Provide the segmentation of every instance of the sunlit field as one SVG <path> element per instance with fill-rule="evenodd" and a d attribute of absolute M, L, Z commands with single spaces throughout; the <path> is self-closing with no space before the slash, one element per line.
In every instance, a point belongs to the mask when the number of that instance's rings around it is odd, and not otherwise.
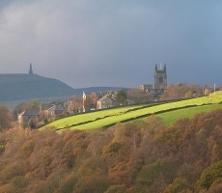
<path fill-rule="evenodd" d="M 99 119 L 105 119 L 103 118 L 114 116 L 123 114 L 128 112 L 134 110 L 146 107 L 149 105 L 134 105 L 136 106 L 131 106 L 118 108 L 110 109 L 99 111 L 81 114 L 72 116 L 57 120 L 43 127 L 46 128 L 51 128 L 60 129 L 82 124 L 89 122 L 93 122 Z"/>
<path fill-rule="evenodd" d="M 215 110 L 222 109 L 222 104 L 212 104 L 208 105 L 200 106 L 176 110 L 170 112 L 162 113 L 158 115 L 157 115 L 166 125 L 170 126 L 176 122 L 177 121 L 181 119 L 185 119 L 186 118 L 190 119 L 194 117 L 196 115 L 202 113 L 210 112 Z"/>
<path fill-rule="evenodd" d="M 60 131 L 60 132 L 68 130 L 86 130 L 102 128 L 110 126 L 120 122 L 130 121 L 131 120 L 147 116 L 154 114 L 156 114 L 167 124 L 173 124 L 176 120 L 184 118 L 190 118 L 199 113 L 204 112 L 209 112 L 209 111 L 222 108 L 221 101 L 222 103 L 222 92 L 217 92 L 208 96 L 202 97 L 184 100 L 175 102 L 171 102 L 163 104 L 150 106 L 144 106 L 144 105 L 125 107 L 112 109 L 94 112 L 78 115 L 58 120 L 40 129 L 52 128 Z"/>

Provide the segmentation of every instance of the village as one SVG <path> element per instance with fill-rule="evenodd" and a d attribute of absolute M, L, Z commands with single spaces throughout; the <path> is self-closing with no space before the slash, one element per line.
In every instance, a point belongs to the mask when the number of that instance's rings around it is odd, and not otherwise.
<path fill-rule="evenodd" d="M 98 0 L 0 0 L 0 163 L 0 193 L 222 193 L 222 80 L 221 76 L 222 66 L 221 58 L 222 42 L 222 0 L 213 1 L 201 0 L 192 1 L 164 0 L 114 0 L 110 1 Z"/>
<path fill-rule="evenodd" d="M 140 84 L 137 88 L 127 89 L 123 89 L 115 91 L 110 90 L 106 92 L 99 92 L 85 93 L 83 89 L 82 96 L 73 96 L 69 97 L 65 100 L 58 101 L 54 101 L 49 103 L 43 103 L 39 101 L 30 101 L 22 104 L 18 106 L 17 115 L 18 123 L 20 128 L 38 128 L 55 120 L 58 119 L 77 114 L 80 114 L 92 111 L 98 111 L 104 109 L 108 109 L 117 107 L 121 106 L 141 104 L 152 103 L 163 100 L 172 100 L 185 98 L 196 97 L 209 93 L 213 89 L 208 86 L 207 85 L 204 89 L 197 85 L 186 85 L 180 84 L 168 87 L 167 74 L 167 65 L 159 65 L 155 64 L 154 73 L 153 77 L 154 81 L 153 84 Z M 29 74 L 31 77 L 34 73 L 33 72 L 32 65 L 30 65 Z M 170 92 L 166 91 L 170 90 Z"/>
<path fill-rule="evenodd" d="M 24 111 L 18 113 L 18 122 L 20 128 L 36 128 L 60 118 L 67 116 L 81 113 L 85 113 L 91 111 L 113 108 L 120 106 L 128 105 L 132 105 L 140 103 L 147 103 L 151 102 L 155 100 L 165 92 L 167 88 L 167 76 L 166 65 L 155 65 L 154 76 L 154 84 L 142 84 L 137 87 L 139 88 L 131 89 L 124 89 L 116 91 L 111 90 L 107 92 L 103 93 L 86 93 L 82 90 L 82 96 L 77 97 L 77 96 L 70 97 L 64 101 L 58 101 L 52 102 L 48 104 L 43 104 L 40 102 L 36 102 L 33 106 L 32 101 Z M 32 65 L 31 64 L 28 72 L 31 77 L 34 74 Z"/>

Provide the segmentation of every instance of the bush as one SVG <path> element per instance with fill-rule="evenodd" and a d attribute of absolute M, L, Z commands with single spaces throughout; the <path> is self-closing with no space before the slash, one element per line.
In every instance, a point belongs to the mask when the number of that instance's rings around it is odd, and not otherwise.
<path fill-rule="evenodd" d="M 173 182 L 173 183 L 168 186 L 165 190 L 164 193 L 178 193 L 182 192 L 182 191 L 187 189 L 189 188 L 187 180 L 183 178 L 176 178 Z"/>
<path fill-rule="evenodd" d="M 75 175 L 72 175 L 68 177 L 64 182 L 60 188 L 58 192 L 59 193 L 73 193 L 74 188 L 78 180 Z"/>
<path fill-rule="evenodd" d="M 175 174 L 176 169 L 174 163 L 169 162 L 165 161 L 156 161 L 156 162 L 150 165 L 148 165 L 142 168 L 142 169 L 139 173 L 137 177 L 137 183 L 141 184 L 142 185 L 149 186 L 151 185 L 161 177 L 164 176 L 165 180 L 170 182 L 173 178 Z"/>
<path fill-rule="evenodd" d="M 78 185 L 77 185 L 75 190 L 74 193 L 104 193 L 104 191 L 106 191 L 109 185 L 109 184 L 105 176 L 94 174 L 96 175 L 90 176 L 88 176 L 84 178 L 84 179 L 80 181 Z M 64 193 L 66 193 L 65 191 Z"/>
<path fill-rule="evenodd" d="M 217 179 L 219 180 L 215 180 L 217 181 L 213 183 L 207 193 L 221 193 L 222 191 L 222 179 Z"/>
<path fill-rule="evenodd" d="M 8 109 L 5 107 L 0 106 L 0 131 L 5 130 L 3 129 L 7 129 L 11 127 L 12 117 Z"/>
<path fill-rule="evenodd" d="M 17 191 L 15 187 L 11 184 L 7 184 L 5 185 L 0 187 L 0 193 L 17 193 Z"/>
<path fill-rule="evenodd" d="M 203 172 L 198 183 L 200 187 L 205 189 L 209 189 L 210 187 L 218 178 L 222 177 L 222 161 L 220 161 L 210 166 L 205 170 Z"/>
<path fill-rule="evenodd" d="M 109 187 L 104 193 L 121 193 L 126 192 L 126 186 L 124 185 L 113 185 Z"/>
<path fill-rule="evenodd" d="M 23 176 L 16 176 L 18 177 L 14 177 L 12 180 L 12 184 L 17 188 L 15 189 L 21 189 L 25 188 L 28 184 L 28 180 Z"/>

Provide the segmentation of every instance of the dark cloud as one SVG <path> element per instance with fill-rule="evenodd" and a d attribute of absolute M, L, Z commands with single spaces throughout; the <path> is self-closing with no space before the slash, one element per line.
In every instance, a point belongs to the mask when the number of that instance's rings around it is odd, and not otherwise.
<path fill-rule="evenodd" d="M 221 25 L 222 15 L 220 9 L 222 2 L 218 1 L 199 0 L 195 1 L 161 0 L 125 0 L 121 1 L 87 0 L 76 1 L 68 0 L 33 0 L 27 1 L 16 0 L 12 1 L 1 1 L 0 28 L 0 59 L 0 72 L 24 72 L 29 62 L 33 62 L 35 70 L 40 74 L 47 76 L 59 78 L 69 83 L 74 87 L 105 85 L 120 86 L 134 86 L 142 82 L 152 82 L 153 65 L 162 62 L 168 64 L 169 77 L 171 82 L 191 82 L 202 83 L 221 82 L 220 74 L 222 70 L 220 49 L 222 51 L 222 29 Z"/>
<path fill-rule="evenodd" d="M 14 1 L 15 0 L 1 0 L 0 3 L 0 7 L 2 8 L 8 5 Z"/>

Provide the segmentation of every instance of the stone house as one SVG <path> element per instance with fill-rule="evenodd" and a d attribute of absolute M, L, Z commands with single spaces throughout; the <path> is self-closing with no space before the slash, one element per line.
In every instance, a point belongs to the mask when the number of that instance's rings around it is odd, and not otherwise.
<path fill-rule="evenodd" d="M 64 114 L 64 108 L 62 109 L 53 104 L 51 105 L 46 105 L 36 109 L 31 109 L 21 113 L 21 114 L 18 115 L 18 121 L 20 128 L 29 128 L 34 129 L 39 127 L 43 125 L 56 119 L 56 117 L 61 116 L 61 114 Z"/>
<path fill-rule="evenodd" d="M 32 110 L 28 110 L 18 115 L 18 120 L 20 128 L 29 128 L 33 129 L 38 127 L 40 120 L 41 122 L 41 116 L 42 118 L 40 111 L 41 110 L 33 109 Z"/>
<path fill-rule="evenodd" d="M 49 122 L 55 120 L 56 116 L 56 105 L 52 104 L 54 105 L 47 105 L 43 107 L 41 113 L 44 120 L 44 122 Z"/>
<path fill-rule="evenodd" d="M 66 108 L 62 105 L 56 105 L 55 110 L 55 115 L 56 117 L 60 117 L 66 114 L 67 114 L 67 112 Z"/>
<path fill-rule="evenodd" d="M 138 84 L 138 89 L 139 89 L 147 93 L 149 93 L 152 89 L 153 91 L 153 85 L 151 84 L 140 84 L 139 86 Z"/>
<path fill-rule="evenodd" d="M 103 109 L 112 108 L 118 105 L 116 101 L 113 97 L 112 95 L 108 94 L 98 100 L 97 103 L 97 109 Z"/>

